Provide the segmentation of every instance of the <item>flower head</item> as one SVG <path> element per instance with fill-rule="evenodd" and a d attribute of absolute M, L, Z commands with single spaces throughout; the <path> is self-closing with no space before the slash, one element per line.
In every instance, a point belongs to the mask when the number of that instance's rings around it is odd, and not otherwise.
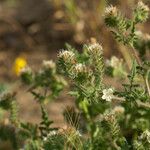
<path fill-rule="evenodd" d="M 33 73 L 30 67 L 26 66 L 27 67 L 22 68 L 20 72 L 20 75 L 23 82 L 27 84 L 31 84 L 33 80 Z"/>
<path fill-rule="evenodd" d="M 83 73 L 87 72 L 87 69 L 85 65 L 80 63 L 78 65 L 77 63 L 74 67 L 74 71 L 76 74 Z"/>
<path fill-rule="evenodd" d="M 105 117 L 103 119 L 108 122 L 114 122 L 115 120 L 115 115 L 112 113 L 106 113 L 106 115 L 105 113 L 103 117 Z"/>
<path fill-rule="evenodd" d="M 63 59 L 64 62 L 73 62 L 75 59 L 75 54 L 71 51 L 63 50 L 59 52 L 58 57 L 62 59 Z"/>
<path fill-rule="evenodd" d="M 149 7 L 146 5 L 141 1 L 139 1 L 134 11 L 134 14 L 136 23 L 141 22 L 143 22 L 147 20 L 149 15 Z"/>
<path fill-rule="evenodd" d="M 101 92 L 103 92 L 102 100 L 103 99 L 109 102 L 112 100 L 113 96 L 113 89 L 111 88 L 107 89 L 105 89 Z"/>
<path fill-rule="evenodd" d="M 44 60 L 43 59 L 43 64 L 42 65 L 44 69 L 55 69 L 56 65 L 54 62 L 55 61 L 49 60 L 50 61 Z"/>
<path fill-rule="evenodd" d="M 93 43 L 95 44 L 90 44 L 88 47 L 88 53 L 92 55 L 97 55 L 102 54 L 103 49 L 101 45 L 97 43 Z"/>
<path fill-rule="evenodd" d="M 30 67 L 28 66 L 25 67 L 20 70 L 20 75 L 24 74 L 28 74 L 32 73 L 32 71 Z"/>
<path fill-rule="evenodd" d="M 120 61 L 117 57 L 113 56 L 112 57 L 110 63 L 111 67 L 116 68 L 118 68 L 122 62 L 123 61 Z"/>
<path fill-rule="evenodd" d="M 120 19 L 120 14 L 117 8 L 111 5 L 112 6 L 109 6 L 105 9 L 105 13 L 104 18 L 105 16 L 105 22 L 107 26 L 111 27 L 115 28 L 113 27 L 118 27 L 118 26 Z"/>
<path fill-rule="evenodd" d="M 137 9 L 139 9 L 143 10 L 147 12 L 149 11 L 149 7 L 142 2 L 143 1 L 139 1 L 137 7 Z"/>
<path fill-rule="evenodd" d="M 111 5 L 109 6 L 105 9 L 105 17 L 113 17 L 117 16 L 118 10 L 117 8 Z"/>
<path fill-rule="evenodd" d="M 86 67 L 88 66 L 83 65 L 85 64 L 80 63 L 76 64 L 75 66 L 73 66 L 72 70 L 72 74 L 73 76 L 72 77 L 77 79 L 78 81 L 83 82 L 84 81 L 91 76 L 92 72 L 89 68 Z"/>

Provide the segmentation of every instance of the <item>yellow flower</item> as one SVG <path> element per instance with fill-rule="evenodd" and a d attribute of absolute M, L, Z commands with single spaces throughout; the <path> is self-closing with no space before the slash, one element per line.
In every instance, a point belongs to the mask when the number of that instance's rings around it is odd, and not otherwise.
<path fill-rule="evenodd" d="M 13 67 L 14 74 L 15 73 L 18 77 L 20 74 L 22 69 L 27 66 L 27 62 L 25 58 L 21 57 L 17 57 L 15 60 Z"/>

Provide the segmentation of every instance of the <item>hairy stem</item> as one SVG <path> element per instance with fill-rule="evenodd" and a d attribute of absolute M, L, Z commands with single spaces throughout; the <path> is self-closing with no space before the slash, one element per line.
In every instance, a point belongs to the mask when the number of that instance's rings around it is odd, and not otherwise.
<path fill-rule="evenodd" d="M 133 54 L 138 64 L 138 65 L 142 67 L 142 64 L 137 52 L 133 46 L 131 46 L 132 48 Z M 146 77 L 147 78 L 143 78 L 146 86 L 147 88 L 147 90 L 150 97 L 150 86 L 149 88 L 148 78 Z"/>

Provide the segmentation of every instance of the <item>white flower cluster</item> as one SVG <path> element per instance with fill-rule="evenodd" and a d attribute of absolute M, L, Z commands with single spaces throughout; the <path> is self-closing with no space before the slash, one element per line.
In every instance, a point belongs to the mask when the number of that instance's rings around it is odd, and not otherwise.
<path fill-rule="evenodd" d="M 110 63 L 111 67 L 117 68 L 120 64 L 120 61 L 117 57 L 113 56 L 112 55 L 111 62 Z"/>
<path fill-rule="evenodd" d="M 71 62 L 75 60 L 75 54 L 71 51 L 63 50 L 59 52 L 58 57 L 61 58 L 66 62 Z"/>
<path fill-rule="evenodd" d="M 106 112 L 103 117 L 104 120 L 108 122 L 114 122 L 115 118 L 115 114 L 110 112 Z"/>
<path fill-rule="evenodd" d="M 111 5 L 109 6 L 105 9 L 105 17 L 112 17 L 110 16 L 116 17 L 118 12 L 118 9 L 115 7 Z"/>
<path fill-rule="evenodd" d="M 102 54 L 103 50 L 102 46 L 100 44 L 96 43 L 94 44 L 90 44 L 88 47 L 88 53 L 92 55 L 97 55 L 98 56 Z"/>
<path fill-rule="evenodd" d="M 107 101 L 110 102 L 111 102 L 114 96 L 113 93 L 115 91 L 111 88 L 107 89 L 105 89 L 101 92 L 103 92 L 102 99 Z"/>
<path fill-rule="evenodd" d="M 56 67 L 56 63 L 55 65 L 54 61 L 50 60 L 49 61 L 45 60 L 44 59 L 42 65 L 44 69 L 55 69 Z"/>
<path fill-rule="evenodd" d="M 145 130 L 140 137 L 141 140 L 145 140 L 146 139 L 149 144 L 150 142 L 150 132 L 147 130 Z"/>
<path fill-rule="evenodd" d="M 73 72 L 76 74 L 82 73 L 86 73 L 87 71 L 87 69 L 85 65 L 80 63 L 79 63 L 75 65 L 74 68 Z"/>
<path fill-rule="evenodd" d="M 49 132 L 49 134 L 45 137 L 42 138 L 44 139 L 42 140 L 47 141 L 48 138 L 57 134 L 57 132 L 56 131 L 53 131 Z"/>
<path fill-rule="evenodd" d="M 149 7 L 146 5 L 141 1 L 139 1 L 137 7 L 137 9 L 141 9 L 147 12 L 149 11 Z"/>
<path fill-rule="evenodd" d="M 20 72 L 20 75 L 25 74 L 31 74 L 32 73 L 32 69 L 28 66 L 27 66 L 23 68 L 22 68 Z"/>

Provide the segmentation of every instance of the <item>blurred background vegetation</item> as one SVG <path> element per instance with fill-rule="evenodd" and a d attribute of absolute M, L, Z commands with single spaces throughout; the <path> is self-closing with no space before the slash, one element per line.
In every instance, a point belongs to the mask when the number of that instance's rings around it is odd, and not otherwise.
<path fill-rule="evenodd" d="M 131 17 L 131 11 L 134 7 L 134 4 L 137 3 L 137 0 L 128 0 L 124 1 L 120 0 L 68 0 L 0 0 L 0 60 L 1 70 L 0 75 L 6 79 L 11 80 L 13 76 L 11 68 L 12 64 L 17 57 L 22 56 L 26 58 L 31 63 L 35 65 L 42 60 L 50 58 L 55 57 L 58 50 L 64 48 L 65 43 L 69 43 L 74 45 L 77 48 L 81 49 L 81 45 L 88 42 L 91 37 L 96 38 L 98 42 L 102 43 L 105 50 L 105 56 L 107 57 L 118 54 L 118 49 L 122 55 L 126 55 L 122 46 L 116 44 L 110 33 L 104 24 L 103 16 L 106 5 L 117 5 L 122 11 L 125 16 Z M 138 28 L 144 32 L 149 32 L 149 20 L 144 26 Z M 150 0 L 144 0 L 145 3 L 149 5 L 150 4 Z"/>

